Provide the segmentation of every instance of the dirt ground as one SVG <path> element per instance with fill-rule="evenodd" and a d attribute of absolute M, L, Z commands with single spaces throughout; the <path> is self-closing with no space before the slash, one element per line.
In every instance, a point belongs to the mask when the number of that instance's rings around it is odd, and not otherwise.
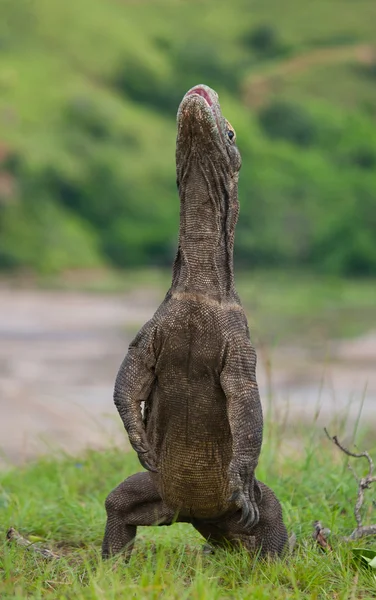
<path fill-rule="evenodd" d="M 3 285 L 0 292 L 0 464 L 21 463 L 39 454 L 54 451 L 58 448 L 74 454 L 86 446 L 99 448 L 112 443 L 126 444 L 126 438 L 112 400 L 112 390 L 115 377 L 132 335 L 153 313 L 160 299 L 143 293 L 112 295 L 55 291 L 11 289 Z M 349 424 L 355 420 L 363 399 L 361 425 L 376 423 L 376 330 L 357 339 L 330 343 L 326 348 L 314 353 L 305 346 L 277 348 L 268 353 L 272 369 L 259 351 L 258 380 L 265 411 L 271 398 L 275 418 L 312 420 L 320 407 L 318 423 L 327 424 L 333 416 L 349 414 Z"/>

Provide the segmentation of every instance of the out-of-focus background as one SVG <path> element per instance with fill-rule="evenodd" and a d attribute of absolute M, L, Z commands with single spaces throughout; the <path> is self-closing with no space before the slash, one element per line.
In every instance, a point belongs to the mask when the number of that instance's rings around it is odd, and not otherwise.
<path fill-rule="evenodd" d="M 259 357 L 258 377 L 265 409 L 292 424 L 298 419 L 326 423 L 335 413 L 341 422 L 369 424 L 376 425 L 376 4 L 368 0 L 215 0 L 63 0 L 0 0 L 0 444 L 3 462 L 20 461 L 59 446 L 73 452 L 86 445 L 98 446 L 125 438 L 111 400 L 114 377 L 132 336 L 153 313 L 169 285 L 169 271 L 177 242 L 179 203 L 175 185 L 175 116 L 181 96 L 194 84 L 204 82 L 218 90 L 224 112 L 236 130 L 243 161 L 240 182 L 241 213 L 236 236 L 237 287 L 246 308 Z"/>

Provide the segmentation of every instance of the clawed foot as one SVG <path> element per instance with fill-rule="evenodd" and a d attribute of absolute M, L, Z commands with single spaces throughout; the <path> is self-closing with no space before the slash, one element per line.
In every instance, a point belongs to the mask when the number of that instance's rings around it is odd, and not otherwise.
<path fill-rule="evenodd" d="M 132 443 L 131 441 L 133 449 L 137 452 L 138 458 L 142 466 L 147 470 L 153 472 L 158 472 L 157 465 L 156 457 L 154 452 L 150 446 L 147 442 L 143 443 Z"/>
<path fill-rule="evenodd" d="M 155 457 L 152 455 L 155 454 L 148 451 L 144 451 L 146 452 L 139 452 L 138 455 L 139 461 L 144 468 L 149 471 L 154 472 L 158 472 L 158 470 L 155 463 Z"/>
<path fill-rule="evenodd" d="M 230 503 L 235 505 L 241 512 L 241 517 L 237 523 L 246 529 L 253 527 L 258 523 L 260 518 L 258 505 L 261 503 L 261 491 L 254 475 L 253 469 L 248 465 L 238 465 L 235 460 L 230 464 L 229 471 L 230 487 L 233 491 L 229 499 Z M 256 501 L 257 496 L 258 502 Z"/>
<path fill-rule="evenodd" d="M 256 525 L 259 521 L 259 509 L 256 502 L 250 498 L 250 496 L 245 494 L 239 490 L 238 490 L 233 493 L 229 499 L 230 502 L 235 504 L 241 511 L 241 516 L 238 522 L 238 524 L 243 526 L 246 529 L 250 528 Z"/>

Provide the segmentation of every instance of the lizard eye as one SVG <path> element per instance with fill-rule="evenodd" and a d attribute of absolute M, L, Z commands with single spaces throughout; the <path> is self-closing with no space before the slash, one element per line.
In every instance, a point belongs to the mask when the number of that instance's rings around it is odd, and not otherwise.
<path fill-rule="evenodd" d="M 235 142 L 236 140 L 236 135 L 234 130 L 230 123 L 226 120 L 225 121 L 227 131 L 227 135 L 229 139 L 231 142 Z"/>

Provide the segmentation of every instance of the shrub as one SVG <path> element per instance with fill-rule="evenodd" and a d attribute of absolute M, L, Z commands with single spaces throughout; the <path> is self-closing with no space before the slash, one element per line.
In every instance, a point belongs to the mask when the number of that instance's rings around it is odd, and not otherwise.
<path fill-rule="evenodd" d="M 281 138 L 298 145 L 305 147 L 313 145 L 317 138 L 317 125 L 313 118 L 302 106 L 285 101 L 279 100 L 268 105 L 259 112 L 259 121 L 265 133 L 272 138 Z"/>
<path fill-rule="evenodd" d="M 288 46 L 282 42 L 279 33 L 276 28 L 269 24 L 262 24 L 243 35 L 243 43 L 254 51 L 260 57 L 269 58 L 284 54 L 289 50 Z"/>
<path fill-rule="evenodd" d="M 221 86 L 226 85 L 227 88 L 237 89 L 239 82 L 240 72 L 236 65 L 228 63 L 221 55 L 218 49 L 217 44 L 208 40 L 187 39 L 176 48 L 175 52 L 171 54 L 174 65 L 174 72 L 180 75 L 181 85 L 179 87 L 183 94 L 187 88 L 200 82 L 205 82 L 212 86 Z"/>
<path fill-rule="evenodd" d="M 137 58 L 127 58 L 117 69 L 113 78 L 113 82 L 117 89 L 133 101 L 150 106 L 162 112 L 175 113 L 178 105 L 184 92 L 170 80 L 165 76 L 158 74 L 156 70 L 143 62 Z"/>
<path fill-rule="evenodd" d="M 361 147 L 352 151 L 350 158 L 351 162 L 356 166 L 363 169 L 367 170 L 371 170 L 375 169 L 376 165 L 376 150 L 369 148 L 365 147 Z"/>
<path fill-rule="evenodd" d="M 69 126 L 76 128 L 89 135 L 95 139 L 100 140 L 108 139 L 111 135 L 111 125 L 109 115 L 89 97 L 81 96 L 71 99 L 66 108 L 66 114 L 65 116 Z"/>

